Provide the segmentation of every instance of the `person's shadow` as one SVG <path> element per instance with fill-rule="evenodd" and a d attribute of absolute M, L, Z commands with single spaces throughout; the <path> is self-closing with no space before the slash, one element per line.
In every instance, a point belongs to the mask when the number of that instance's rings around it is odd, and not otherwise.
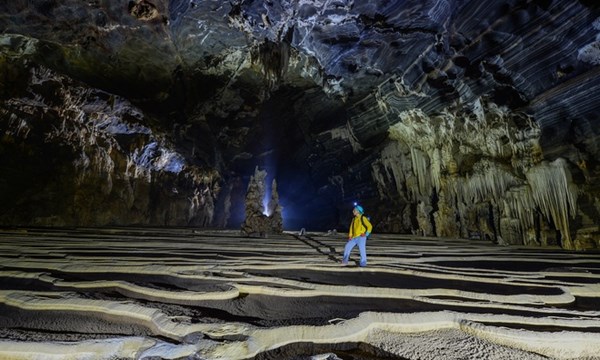
<path fill-rule="evenodd" d="M 327 256 L 328 259 L 333 261 L 337 263 L 341 263 L 341 261 L 343 254 L 336 251 L 334 246 L 329 245 L 312 237 L 304 232 L 304 235 L 294 235 L 296 238 L 314 249 L 319 253 L 323 255 Z M 328 251 L 323 251 L 324 247 L 328 249 Z"/>

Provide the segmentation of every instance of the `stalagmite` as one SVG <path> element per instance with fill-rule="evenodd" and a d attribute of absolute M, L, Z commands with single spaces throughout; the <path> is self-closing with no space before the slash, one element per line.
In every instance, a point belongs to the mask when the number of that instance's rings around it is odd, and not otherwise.
<path fill-rule="evenodd" d="M 266 193 L 266 184 L 267 172 L 264 170 L 260 170 L 256 166 L 254 174 L 250 179 L 246 195 L 245 204 L 245 219 L 241 226 L 242 233 L 247 236 L 259 236 L 263 237 L 273 233 L 280 233 L 283 231 L 282 210 L 279 204 L 279 198 L 275 179 L 272 184 L 273 187 L 270 200 L 265 206 L 264 201 Z"/>
<path fill-rule="evenodd" d="M 277 189 L 277 183 L 275 179 L 273 179 L 271 189 L 271 197 L 268 204 L 268 216 L 270 219 L 271 231 L 275 233 L 283 233 L 283 225 L 282 208 L 279 202 L 279 195 Z"/>
<path fill-rule="evenodd" d="M 535 203 L 540 210 L 547 218 L 552 220 L 556 228 L 560 230 L 562 237 L 562 246 L 566 249 L 574 250 L 574 245 L 570 234 L 569 217 L 575 217 L 577 210 L 577 187 L 572 183 L 571 174 L 567 162 L 560 158 L 550 163 L 544 162 L 528 171 L 526 175 L 531 188 L 532 196 Z"/>

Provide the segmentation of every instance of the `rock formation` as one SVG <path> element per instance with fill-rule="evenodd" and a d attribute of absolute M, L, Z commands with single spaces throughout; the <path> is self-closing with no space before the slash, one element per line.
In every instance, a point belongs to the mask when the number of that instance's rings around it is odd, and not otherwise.
<path fill-rule="evenodd" d="M 0 359 L 212 359 L 402 359 L 406 360 L 507 359 L 530 360 L 564 359 L 597 360 L 600 349 L 600 286 L 600 253 L 579 253 L 511 246 L 500 247 L 481 240 L 420 238 L 412 235 L 376 234 L 369 242 L 369 268 L 340 267 L 345 235 L 313 232 L 304 235 L 280 234 L 256 242 L 240 236 L 239 232 L 178 228 L 108 228 L 97 229 L 3 229 L 0 233 L 0 308 Z M 359 262 L 356 253 L 350 263 Z"/>
<path fill-rule="evenodd" d="M 140 110 L 123 98 L 100 91 L 86 88 L 47 69 L 31 69 L 29 84 L 24 90 L 27 94 L 18 99 L 7 99 L 0 110 L 0 128 L 4 136 L 0 141 L 2 160 L 0 218 L 2 223 L 11 225 L 70 226 L 102 224 L 125 225 L 180 225 L 207 226 L 213 219 L 214 199 L 218 194 L 218 174 L 188 165 L 186 161 L 175 149 L 170 139 L 144 124 L 151 121 Z"/>
<path fill-rule="evenodd" d="M 130 2 L 28 1 L 17 0 L 0 4 L 0 161 L 0 225 L 90 226 L 143 224 L 239 227 L 244 218 L 244 182 L 256 168 L 277 169 L 278 189 L 288 214 L 288 226 L 328 229 L 342 226 L 352 202 L 359 201 L 370 209 L 377 231 L 485 239 L 499 244 L 558 245 L 566 249 L 600 248 L 600 93 L 600 7 L 590 0 L 498 1 L 313 1 L 230 1 L 147 0 Z"/>
<path fill-rule="evenodd" d="M 267 172 L 263 170 L 259 170 L 257 167 L 249 182 L 245 202 L 245 218 L 241 228 L 242 233 L 247 236 L 257 236 L 264 237 L 270 234 L 279 233 L 283 233 L 282 209 L 279 203 L 279 197 L 275 179 L 273 179 L 271 190 L 271 198 L 265 207 L 266 185 Z"/>
<path fill-rule="evenodd" d="M 279 195 L 277 189 L 277 184 L 276 179 L 273 179 L 271 186 L 271 197 L 269 201 L 267 209 L 267 213 L 271 220 L 271 231 L 275 233 L 282 233 L 284 229 L 283 226 L 283 215 L 282 213 L 283 209 L 279 202 Z"/>

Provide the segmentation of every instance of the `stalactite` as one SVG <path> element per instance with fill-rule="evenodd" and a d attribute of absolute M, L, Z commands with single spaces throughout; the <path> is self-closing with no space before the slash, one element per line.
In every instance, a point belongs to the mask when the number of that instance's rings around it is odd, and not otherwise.
<path fill-rule="evenodd" d="M 563 240 L 562 247 L 568 249 L 574 249 L 574 245 L 570 235 L 569 220 L 569 215 L 574 218 L 577 211 L 577 205 L 578 189 L 572 182 L 571 175 L 567 163 L 564 159 L 560 158 L 550 163 L 544 162 L 529 170 L 526 175 L 531 188 L 533 198 L 536 204 L 542 213 L 554 222 L 554 224 L 561 234 Z"/>
<path fill-rule="evenodd" d="M 511 234 L 502 233 L 505 244 L 521 244 L 526 230 L 534 227 L 535 202 L 532 196 L 531 189 L 529 186 L 524 185 L 513 187 L 508 191 L 505 194 L 502 199 L 502 207 L 501 209 L 502 217 L 501 221 L 511 221 L 517 229 L 517 239 L 510 239 Z"/>
<path fill-rule="evenodd" d="M 425 153 L 418 149 L 413 147 L 411 150 L 411 158 L 413 169 L 414 175 L 416 176 L 418 185 L 416 189 L 411 189 L 415 198 L 430 196 L 429 195 L 431 188 L 431 174 L 429 170 L 429 159 Z"/>
<path fill-rule="evenodd" d="M 267 39 L 264 43 L 260 44 L 252 55 L 253 63 L 259 63 L 262 67 L 262 72 L 269 84 L 273 87 L 284 77 L 288 69 L 291 50 L 290 45 L 285 42 L 273 42 Z"/>
<path fill-rule="evenodd" d="M 467 204 L 475 204 L 486 201 L 490 201 L 494 204 L 504 197 L 506 190 L 523 182 L 509 172 L 500 168 L 492 163 L 484 161 L 478 163 L 473 174 L 464 178 L 463 180 L 457 183 L 458 188 L 456 194 L 459 200 Z"/>
<path fill-rule="evenodd" d="M 406 181 L 406 174 L 409 170 L 405 164 L 405 153 L 409 149 L 403 149 L 402 145 L 398 142 L 392 142 L 382 150 L 379 162 L 373 164 L 372 175 L 378 186 L 380 196 L 383 200 L 390 192 L 389 187 L 392 183 L 397 194 L 403 194 L 404 192 Z M 384 179 L 384 174 L 386 175 Z"/>
<path fill-rule="evenodd" d="M 417 108 L 398 113 L 399 121 L 389 128 L 389 138 L 405 145 L 410 149 L 410 161 L 415 179 L 407 177 L 404 181 L 413 201 L 423 199 L 433 193 L 444 193 L 448 204 L 456 203 L 465 206 L 456 215 L 461 223 L 461 231 L 474 224 L 463 223 L 468 211 L 486 202 L 496 209 L 502 209 L 498 215 L 497 229 L 502 222 L 512 238 L 509 243 L 522 243 L 525 237 L 531 238 L 531 232 L 535 227 L 531 215 L 537 210 L 530 193 L 523 194 L 524 173 L 541 161 L 542 153 L 539 143 L 540 127 L 529 115 L 515 112 L 505 106 L 499 106 L 482 98 L 474 101 L 471 106 L 444 111 L 432 116 Z M 454 224 L 449 212 L 436 212 L 437 224 Z M 393 160 L 385 163 L 386 170 L 400 167 L 390 164 Z M 453 229 L 435 229 L 439 234 Z M 402 185 L 396 184 L 397 189 L 401 189 Z"/>
<path fill-rule="evenodd" d="M 442 169 L 443 167 L 441 151 L 439 148 L 435 148 L 430 155 L 430 171 L 431 181 L 434 188 L 439 191 L 441 188 Z"/>
<path fill-rule="evenodd" d="M 9 117 L 8 129 L 5 133 L 6 135 L 10 135 L 18 138 L 27 139 L 30 131 L 31 131 L 31 127 L 25 119 L 18 118 L 15 114 L 11 114 Z"/>

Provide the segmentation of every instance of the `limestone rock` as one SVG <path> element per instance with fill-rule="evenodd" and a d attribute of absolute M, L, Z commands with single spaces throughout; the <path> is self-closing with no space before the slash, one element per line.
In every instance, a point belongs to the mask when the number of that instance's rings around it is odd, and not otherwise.
<path fill-rule="evenodd" d="M 276 182 L 274 179 L 271 191 L 271 197 L 266 207 L 264 204 L 266 192 L 266 184 L 267 172 L 264 170 L 260 170 L 256 167 L 254 174 L 250 179 L 248 186 L 245 202 L 245 218 L 241 228 L 242 233 L 247 236 L 254 236 L 265 237 L 270 234 L 283 232 L 282 209 L 279 203 L 279 199 L 276 187 Z"/>

